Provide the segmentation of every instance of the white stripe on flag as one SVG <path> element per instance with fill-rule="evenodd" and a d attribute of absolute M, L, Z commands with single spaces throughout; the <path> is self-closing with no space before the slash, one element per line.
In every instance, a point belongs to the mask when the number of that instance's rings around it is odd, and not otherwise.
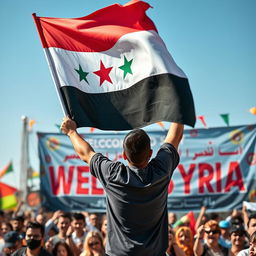
<path fill-rule="evenodd" d="M 77 88 L 86 93 L 102 93 L 116 91 L 126 89 L 130 87 L 134 84 L 148 77 L 161 74 L 169 73 L 186 79 L 186 76 L 182 70 L 178 67 L 169 53 L 163 41 L 155 31 L 141 31 L 139 32 L 131 33 L 127 34 L 120 38 L 113 48 L 103 52 L 77 52 L 69 51 L 57 48 L 49 48 L 50 53 L 54 62 L 60 82 L 60 86 L 72 86 Z M 100 77 L 93 72 L 100 70 L 100 62 L 101 60 L 106 68 L 113 67 L 109 75 L 112 83 L 105 80 L 100 87 Z M 124 71 L 118 68 L 124 64 L 124 55 L 128 61 L 133 60 L 131 66 L 132 74 L 128 73 L 124 76 Z M 89 73 L 86 77 L 88 84 L 85 80 L 79 81 L 79 75 L 75 69 L 79 70 L 79 64 L 83 71 Z"/>

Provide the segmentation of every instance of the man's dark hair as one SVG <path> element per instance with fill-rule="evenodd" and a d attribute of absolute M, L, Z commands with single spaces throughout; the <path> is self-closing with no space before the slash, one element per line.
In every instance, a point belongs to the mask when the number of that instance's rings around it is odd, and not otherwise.
<path fill-rule="evenodd" d="M 219 218 L 219 214 L 217 213 L 212 212 L 211 214 L 210 212 L 209 218 L 212 220 L 216 220 L 216 222 Z"/>
<path fill-rule="evenodd" d="M 124 151 L 129 161 L 135 164 L 139 164 L 143 162 L 146 158 L 150 149 L 150 139 L 146 132 L 144 130 L 140 129 L 135 129 L 128 133 L 124 139 L 123 144 Z"/>
<path fill-rule="evenodd" d="M 24 222 L 24 220 L 25 220 L 23 216 L 14 216 L 10 219 L 13 220 L 20 222 Z"/>
<path fill-rule="evenodd" d="M 45 230 L 43 225 L 42 225 L 37 222 L 29 222 L 26 227 L 26 232 L 29 228 L 34 229 L 40 229 L 40 230 L 43 238 Z"/>
<path fill-rule="evenodd" d="M 73 213 L 72 218 L 72 220 L 83 220 L 85 223 L 85 216 L 81 213 Z"/>
<path fill-rule="evenodd" d="M 249 215 L 248 220 L 247 227 L 249 227 L 250 222 L 252 219 L 256 219 L 256 213 L 251 213 L 253 214 Z"/>
<path fill-rule="evenodd" d="M 62 213 L 58 218 L 59 220 L 60 217 L 65 218 L 67 218 L 71 221 L 72 220 L 71 215 L 70 213 Z"/>

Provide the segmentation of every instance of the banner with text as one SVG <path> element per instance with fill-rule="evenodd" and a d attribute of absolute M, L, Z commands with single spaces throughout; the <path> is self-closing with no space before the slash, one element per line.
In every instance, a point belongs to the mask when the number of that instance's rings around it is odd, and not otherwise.
<path fill-rule="evenodd" d="M 237 208 L 241 208 L 243 201 L 256 202 L 256 125 L 243 126 L 185 130 L 179 149 L 181 160 L 173 175 L 168 192 L 168 210 L 175 211 L 199 211 L 201 206 L 205 205 L 210 211 L 227 211 Z M 47 210 L 84 211 L 104 212 L 106 207 L 104 190 L 98 180 L 90 174 L 89 168 L 76 154 L 68 137 L 59 133 L 38 133 L 40 165 L 40 183 L 43 205 Z M 82 134 L 92 146 L 96 152 L 100 152 L 114 161 L 125 162 L 122 156 L 122 147 L 123 139 L 126 133 L 91 133 L 89 134 Z M 163 131 L 148 131 L 151 141 L 151 145 L 155 156 L 167 133 Z"/>

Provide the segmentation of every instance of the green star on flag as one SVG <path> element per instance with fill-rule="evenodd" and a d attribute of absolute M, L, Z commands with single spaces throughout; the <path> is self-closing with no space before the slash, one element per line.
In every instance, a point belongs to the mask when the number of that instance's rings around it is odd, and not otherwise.
<path fill-rule="evenodd" d="M 124 55 L 124 64 L 122 66 L 118 67 L 124 71 L 124 80 L 127 74 L 128 73 L 133 74 L 131 68 L 131 66 L 133 59 L 129 60 L 131 61 L 127 61 L 126 57 Z"/>
<path fill-rule="evenodd" d="M 79 75 L 80 82 L 83 80 L 89 84 L 87 80 L 87 78 L 86 78 L 89 73 L 84 71 L 83 70 L 80 64 L 79 65 L 79 70 L 75 69 L 75 70 Z"/>

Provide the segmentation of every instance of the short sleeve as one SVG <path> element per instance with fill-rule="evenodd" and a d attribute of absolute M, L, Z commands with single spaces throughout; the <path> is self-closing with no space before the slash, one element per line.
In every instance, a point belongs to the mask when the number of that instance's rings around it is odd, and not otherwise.
<path fill-rule="evenodd" d="M 109 180 L 116 174 L 115 170 L 117 170 L 117 167 L 122 164 L 121 163 L 112 161 L 100 153 L 96 153 L 92 158 L 90 162 L 90 171 L 92 175 L 99 179 L 102 184 L 102 185 L 106 187 Z"/>
<path fill-rule="evenodd" d="M 180 160 L 179 155 L 176 149 L 173 145 L 168 143 L 164 143 L 160 148 L 155 158 L 151 161 L 154 166 L 158 168 L 157 169 L 162 171 L 168 174 L 169 176 L 170 179 L 174 170 L 177 166 Z"/>

